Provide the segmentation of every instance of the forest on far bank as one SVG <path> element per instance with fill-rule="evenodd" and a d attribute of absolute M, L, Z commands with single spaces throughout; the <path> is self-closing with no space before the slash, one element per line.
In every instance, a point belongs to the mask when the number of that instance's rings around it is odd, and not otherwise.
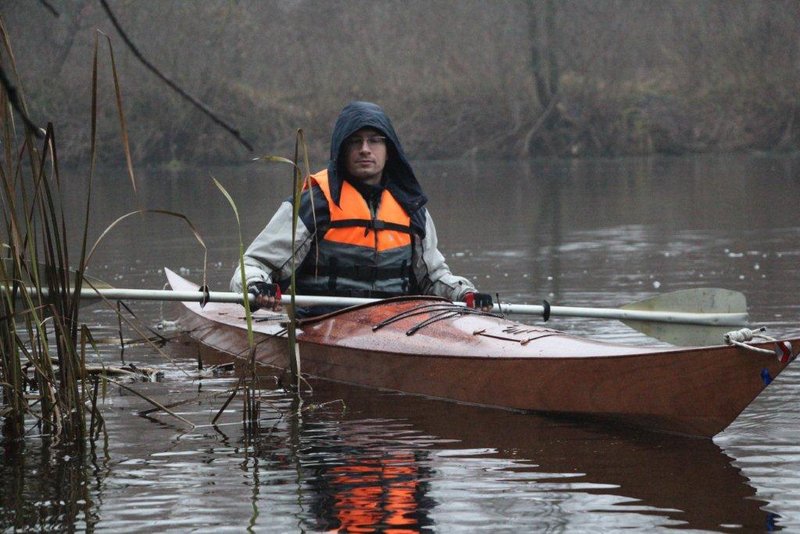
<path fill-rule="evenodd" d="M 9 80 L 23 91 L 32 120 L 41 126 L 54 122 L 61 162 L 78 163 L 87 159 L 90 145 L 92 56 L 95 39 L 99 36 L 99 158 L 106 163 L 124 162 L 106 34 L 111 38 L 133 156 L 137 162 L 231 163 L 266 154 L 292 156 L 297 128 L 303 128 L 314 160 L 326 159 L 331 127 L 340 109 L 352 99 L 379 102 L 390 115 L 412 159 L 616 156 L 750 150 L 797 150 L 800 145 L 800 0 L 415 0 L 403 1 L 249 0 L 163 1 L 107 0 L 108 5 L 141 53 L 169 78 L 235 128 L 254 146 L 252 153 L 143 66 L 119 36 L 99 0 L 1 0 L 0 9 L 19 75 Z M 0 61 L 6 74 L 12 72 L 9 55 L 3 52 Z"/>

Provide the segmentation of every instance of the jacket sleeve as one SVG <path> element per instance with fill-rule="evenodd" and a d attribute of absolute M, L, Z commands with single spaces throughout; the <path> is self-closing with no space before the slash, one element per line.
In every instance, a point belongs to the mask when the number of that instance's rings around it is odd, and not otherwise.
<path fill-rule="evenodd" d="M 413 260 L 414 264 L 414 272 L 421 293 L 439 296 L 455 301 L 461 301 L 466 293 L 476 291 L 474 284 L 466 278 L 454 275 L 446 263 L 444 257 L 438 249 L 438 241 L 434 224 L 429 213 L 425 213 L 426 227 L 425 237 L 421 239 L 415 239 Z"/>
<path fill-rule="evenodd" d="M 289 278 L 291 274 L 292 226 L 293 211 L 291 200 L 283 202 L 267 225 L 249 246 L 244 254 L 244 267 L 246 284 L 255 281 L 280 282 Z M 317 223 L 320 219 L 327 220 L 327 205 L 316 187 L 312 196 L 307 190 L 302 196 L 295 243 L 295 260 L 298 268 L 308 254 L 313 242 L 313 229 L 318 227 Z M 235 292 L 242 292 L 240 266 L 237 266 L 230 283 L 230 289 Z"/>

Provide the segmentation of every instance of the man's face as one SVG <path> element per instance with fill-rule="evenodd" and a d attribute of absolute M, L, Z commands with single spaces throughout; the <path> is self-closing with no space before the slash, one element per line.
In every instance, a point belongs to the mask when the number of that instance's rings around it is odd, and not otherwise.
<path fill-rule="evenodd" d="M 381 132 L 370 128 L 364 128 L 357 131 L 346 139 L 343 144 L 346 161 L 346 169 L 351 177 L 363 183 L 377 186 L 381 180 L 383 171 L 387 161 L 387 152 L 386 139 Z"/>

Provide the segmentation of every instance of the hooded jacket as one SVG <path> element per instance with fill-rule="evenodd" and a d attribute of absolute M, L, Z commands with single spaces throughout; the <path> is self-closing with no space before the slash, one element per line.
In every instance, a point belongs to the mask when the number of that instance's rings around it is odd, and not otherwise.
<path fill-rule="evenodd" d="M 347 105 L 339 115 L 332 132 L 330 157 L 327 167 L 327 192 L 331 202 L 339 207 L 342 197 L 342 192 L 347 175 L 342 147 L 346 139 L 361 128 L 373 128 L 387 136 L 387 161 L 384 170 L 383 186 L 410 218 L 411 235 L 410 284 L 402 291 L 395 285 L 378 284 L 370 288 L 361 284 L 354 287 L 363 290 L 373 289 L 377 295 L 412 293 L 437 295 L 454 300 L 461 300 L 466 293 L 475 291 L 473 284 L 465 278 L 453 275 L 438 249 L 435 227 L 425 207 L 427 200 L 407 158 L 390 119 L 379 106 L 366 102 L 354 102 Z M 282 203 L 275 215 L 247 249 L 244 260 L 245 277 L 248 284 L 255 281 L 276 282 L 286 289 L 291 273 L 291 245 L 292 211 L 291 198 Z M 324 288 L 313 283 L 308 277 L 314 276 L 314 271 L 324 270 L 326 265 L 319 265 L 319 246 L 330 226 L 331 216 L 329 200 L 318 184 L 306 188 L 301 196 L 299 217 L 294 253 L 298 279 L 298 294 L 303 286 L 316 293 L 324 292 Z M 243 291 L 238 267 L 229 285 L 233 291 Z M 363 195 L 369 194 L 361 184 L 353 183 L 354 187 Z"/>
<path fill-rule="evenodd" d="M 344 107 L 336 122 L 332 133 L 330 157 L 327 169 L 331 193 L 334 202 L 339 203 L 343 178 L 347 175 L 342 148 L 346 139 L 362 128 L 373 128 L 383 133 L 387 138 L 388 159 L 384 171 L 384 179 L 385 187 L 412 218 L 412 225 L 423 237 L 425 233 L 423 208 L 427 200 L 407 158 L 398 137 L 390 120 L 381 107 L 370 102 L 353 102 Z"/>

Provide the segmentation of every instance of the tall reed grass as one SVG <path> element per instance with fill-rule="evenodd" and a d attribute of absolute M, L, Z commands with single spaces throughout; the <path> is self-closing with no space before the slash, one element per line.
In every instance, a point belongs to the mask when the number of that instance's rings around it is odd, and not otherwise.
<path fill-rule="evenodd" d="M 214 424 L 241 388 L 243 396 L 243 423 L 248 440 L 259 433 L 261 383 L 260 385 L 253 328 L 253 320 L 247 292 L 245 291 L 242 302 L 245 312 L 249 350 L 244 374 L 212 422 Z M 297 130 L 294 160 L 278 156 L 265 156 L 253 159 L 258 161 L 287 164 L 292 167 L 292 197 L 293 209 L 291 250 L 296 250 L 295 237 L 299 218 L 300 198 L 310 172 L 308 149 L 303 131 Z M 296 337 L 297 319 L 294 312 L 296 291 L 295 278 L 296 267 L 294 254 L 291 260 L 291 274 L 289 290 L 290 303 L 287 308 L 289 320 L 286 328 L 287 338 L 287 357 L 290 381 L 285 387 L 295 394 L 295 400 L 300 401 L 301 384 L 302 380 L 300 347 Z M 235 216 L 238 229 L 238 260 L 242 289 L 247 287 L 244 263 L 244 246 L 241 233 L 241 224 L 238 209 L 234 200 L 221 183 L 214 178 L 214 183 L 229 203 Z M 303 168 L 299 165 L 302 156 Z"/>
<path fill-rule="evenodd" d="M 13 53 L 0 18 L 3 45 L 0 51 L 0 66 L 16 82 L 17 88 L 4 83 L 0 91 L 0 139 L 3 149 L 0 162 L 0 179 L 2 183 L 3 227 L 0 272 L 0 381 L 4 438 L 14 440 L 24 437 L 33 429 L 60 442 L 84 443 L 96 439 L 105 425 L 97 404 L 100 378 L 87 379 L 86 346 L 95 346 L 91 333 L 79 320 L 81 286 L 96 287 L 84 274 L 88 263 L 100 242 L 119 222 L 135 214 L 154 213 L 182 218 L 205 250 L 205 244 L 191 222 L 180 214 L 161 210 L 141 209 L 118 218 L 104 231 L 91 248 L 87 244 L 97 143 L 98 32 L 95 41 L 92 75 L 91 140 L 89 179 L 80 237 L 80 253 L 71 257 L 65 213 L 61 203 L 63 182 L 59 169 L 55 129 L 51 123 L 41 133 L 28 120 Z M 225 405 L 241 390 L 243 394 L 243 422 L 247 430 L 258 427 L 261 399 L 248 301 L 244 300 L 250 331 L 252 349 L 248 359 L 248 371 Z M 297 134 L 294 160 L 271 156 L 256 159 L 291 164 L 296 227 L 300 194 L 310 167 L 306 143 L 301 129 Z M 107 36 L 117 107 L 128 171 L 134 193 L 136 185 L 122 104 L 122 95 L 110 40 Z M 289 340 L 287 356 L 292 377 L 290 389 L 300 392 L 301 371 L 292 302 L 288 332 Z M 236 205 L 221 184 L 215 181 L 235 211 Z M 161 405 L 156 407 L 192 425 Z M 240 234 L 240 263 L 244 259 Z M 294 281 L 292 277 L 290 296 L 294 297 Z M 27 119 L 18 125 L 20 115 Z M 305 172 L 299 167 L 302 157 Z"/>
<path fill-rule="evenodd" d="M 4 149 L 0 155 L 0 197 L 3 207 L 2 261 L 0 265 L 0 337 L 3 435 L 9 439 L 18 439 L 27 435 L 26 421 L 32 421 L 41 434 L 58 441 L 67 440 L 82 444 L 87 435 L 102 427 L 102 417 L 96 406 L 96 388 L 88 382 L 85 362 L 86 330 L 79 323 L 80 300 L 91 198 L 91 186 L 87 194 L 81 253 L 77 258 L 70 258 L 66 217 L 61 203 L 63 182 L 60 175 L 55 130 L 52 123 L 42 132 L 33 127 L 29 120 L 18 121 L 16 116 L 29 117 L 12 49 L 3 24 L 0 19 L 0 65 L 9 83 L 0 88 L 0 138 Z M 76 271 L 70 271 L 71 259 L 78 267 Z M 87 418 L 90 414 L 90 426 L 87 430 Z"/>
<path fill-rule="evenodd" d="M 95 404 L 89 402 L 92 390 L 86 380 L 84 350 L 80 349 L 79 324 L 81 271 L 71 272 L 66 227 L 60 200 L 61 185 L 53 126 L 48 125 L 44 139 L 38 147 L 33 131 L 16 132 L 13 118 L 5 93 L 2 97 L 2 142 L 6 149 L 0 166 L 3 212 L 3 258 L 0 276 L 3 292 L 0 308 L 0 340 L 2 355 L 0 362 L 0 380 L 3 392 L 3 433 L 10 438 L 20 438 L 26 434 L 24 423 L 27 415 L 33 417 L 40 432 L 58 439 L 81 440 L 86 436 L 87 411 L 96 412 Z M 92 413 L 93 420 L 103 420 L 98 413 Z"/>

